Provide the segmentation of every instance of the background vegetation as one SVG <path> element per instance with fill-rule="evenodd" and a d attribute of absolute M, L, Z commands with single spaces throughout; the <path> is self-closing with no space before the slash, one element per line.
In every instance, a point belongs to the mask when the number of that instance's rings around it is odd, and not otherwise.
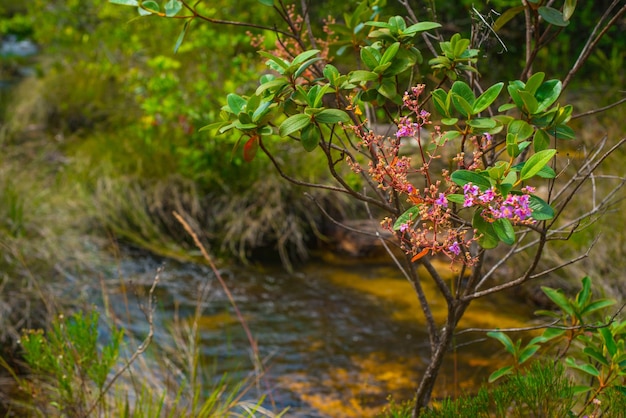
<path fill-rule="evenodd" d="M 36 58 L 0 57 L 1 79 L 13 82 L 24 66 L 34 69 L 35 76 L 20 80 L 10 97 L 0 92 L 4 109 L 0 134 L 0 244 L 2 256 L 0 260 L 0 340 L 5 358 L 11 358 L 20 329 L 46 327 L 69 297 L 65 281 L 86 272 L 97 271 L 102 262 L 92 248 L 104 248 L 117 240 L 172 257 L 184 258 L 194 244 L 170 215 L 172 209 L 189 216 L 205 234 L 203 238 L 219 255 L 244 260 L 276 248 L 282 262 L 290 268 L 294 260 L 304 260 L 326 226 L 322 215 L 303 194 L 303 189 L 284 182 L 262 155 L 249 164 L 234 149 L 238 136 L 214 138 L 197 128 L 217 119 L 226 93 L 255 90 L 258 74 L 266 70 L 244 30 L 232 26 L 194 25 L 176 55 L 172 52 L 183 23 L 136 18 L 136 11 L 95 0 L 37 0 L 21 3 L 0 0 L 0 36 L 33 39 L 41 50 Z M 425 15 L 447 23 L 443 30 L 482 38 L 489 68 L 478 68 L 489 79 L 517 79 L 521 67 L 522 19 L 514 19 L 498 40 L 488 32 L 470 33 L 471 21 L 496 19 L 493 11 L 514 5 L 513 0 L 463 2 L 423 2 L 419 8 Z M 591 225 L 548 256 L 565 258 L 585 247 L 597 234 L 603 234 L 591 256 L 562 276 L 577 278 L 589 273 L 607 294 L 623 297 L 626 239 L 623 235 L 625 206 L 622 201 L 602 226 Z M 624 18 L 600 44 L 570 91 L 578 113 L 617 101 L 626 80 L 623 64 L 626 52 Z M 590 27 L 610 1 L 581 2 L 571 24 L 562 31 L 562 40 L 543 51 L 538 62 L 549 78 L 564 66 L 570 66 L 584 39 L 579 27 Z M 611 139 L 624 130 L 620 107 L 581 123 L 575 130 L 580 133 L 570 152 L 573 167 L 577 164 L 576 154 L 591 148 L 606 133 Z M 218 18 L 272 25 L 269 12 L 252 0 L 242 2 L 214 1 L 206 14 Z M 290 167 L 304 169 L 308 178 L 323 181 L 326 174 L 323 161 L 312 162 L 309 155 L 286 146 L 277 155 Z M 327 15 L 340 16 L 354 7 L 347 1 L 315 2 L 310 18 L 319 27 Z M 363 215 L 355 204 L 316 192 L 315 199 L 340 218 Z M 623 149 L 613 157 L 605 174 L 620 173 Z M 379 2 L 389 16 L 401 7 L 394 2 Z M 272 35 L 267 34 L 266 47 L 273 47 Z"/>

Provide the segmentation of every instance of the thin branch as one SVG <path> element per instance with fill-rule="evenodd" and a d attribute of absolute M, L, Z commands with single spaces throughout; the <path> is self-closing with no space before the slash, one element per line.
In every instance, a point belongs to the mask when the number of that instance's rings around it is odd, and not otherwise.
<path fill-rule="evenodd" d="M 594 114 L 603 112 L 610 109 L 614 107 L 616 107 L 625 102 L 626 102 L 626 97 L 619 100 L 618 101 L 608 105 L 601 108 L 595 109 L 589 111 L 574 115 L 571 118 L 572 120 L 580 118 L 589 116 Z"/>
<path fill-rule="evenodd" d="M 157 285 L 160 279 L 160 275 L 164 268 L 160 267 L 157 271 L 147 297 L 148 303 L 147 308 L 142 309 L 149 327 L 147 336 L 137 348 L 123 367 L 117 371 L 100 393 L 96 400 L 82 417 L 86 418 L 89 417 L 111 388 L 114 383 L 119 379 L 122 374 L 128 370 L 141 354 L 143 354 L 151 343 L 154 336 L 154 324 L 153 317 L 155 309 L 154 302 L 154 293 Z"/>
<path fill-rule="evenodd" d="M 290 38 L 297 39 L 296 36 L 286 31 L 280 30 L 275 27 L 270 27 L 251 23 L 210 18 L 206 16 L 200 14 L 196 11 L 194 7 L 190 6 L 186 0 L 182 0 L 183 6 L 192 12 L 194 16 L 185 16 L 185 18 L 196 18 L 213 24 L 234 26 L 252 28 L 270 31 L 281 34 Z"/>
<path fill-rule="evenodd" d="M 573 67 L 572 67 L 563 81 L 562 85 L 563 91 L 574 76 L 586 61 L 601 39 L 606 33 L 621 17 L 626 11 L 626 4 L 621 9 L 614 13 L 613 17 L 607 22 L 605 26 L 593 40 L 595 34 L 598 30 L 606 18 L 611 15 L 613 9 L 621 0 L 615 0 L 607 9 L 604 14 L 598 22 L 576 61 Z"/>
<path fill-rule="evenodd" d="M 278 162 L 265 146 L 262 140 L 259 140 L 260 147 L 268 157 L 278 172 L 281 177 L 296 185 L 313 188 L 328 190 L 342 193 L 350 195 L 362 201 L 366 201 L 384 209 L 388 211 L 388 207 L 377 200 L 360 194 L 349 188 L 341 188 L 339 187 L 307 182 L 296 179 L 288 175 L 283 171 Z"/>

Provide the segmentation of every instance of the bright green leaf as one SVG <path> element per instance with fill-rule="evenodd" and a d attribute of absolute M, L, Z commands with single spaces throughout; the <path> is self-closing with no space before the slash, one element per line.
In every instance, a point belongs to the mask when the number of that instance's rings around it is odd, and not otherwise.
<path fill-rule="evenodd" d="M 515 354 L 515 350 L 513 342 L 508 335 L 501 331 L 491 331 L 486 333 L 486 335 L 499 341 L 503 344 L 507 352 L 511 354 Z"/>
<path fill-rule="evenodd" d="M 556 153 L 556 149 L 547 149 L 534 154 L 527 160 L 520 174 L 520 179 L 525 180 L 533 177 L 553 158 Z"/>
<path fill-rule="evenodd" d="M 565 2 L 563 8 L 563 20 L 568 21 L 570 21 L 569 20 L 573 14 L 577 4 L 577 0 L 565 0 Z"/>
<path fill-rule="evenodd" d="M 530 199 L 529 206 L 532 211 L 532 218 L 538 221 L 553 219 L 554 215 L 554 209 L 546 202 L 542 199 L 534 195 L 530 195 Z"/>
<path fill-rule="evenodd" d="M 237 115 L 245 108 L 247 103 L 246 99 L 242 98 L 242 97 L 234 93 L 232 93 L 227 96 L 227 102 L 230 109 L 235 115 Z"/>
<path fill-rule="evenodd" d="M 138 6 L 138 4 L 137 0 L 109 0 L 109 3 L 124 5 L 131 6 Z"/>
<path fill-rule="evenodd" d="M 272 7 L 273 5 L 273 0 L 258 0 L 258 2 L 266 6 Z"/>
<path fill-rule="evenodd" d="M 158 13 L 160 12 L 160 8 L 159 4 L 155 1 L 151 0 L 146 0 L 148 1 L 143 1 L 141 4 L 142 8 L 154 13 Z"/>
<path fill-rule="evenodd" d="M 471 183 L 479 187 L 483 191 L 492 187 L 491 183 L 488 178 L 473 171 L 465 170 L 458 170 L 453 172 L 451 176 L 451 180 L 460 186 Z"/>
<path fill-rule="evenodd" d="M 582 309 L 581 314 L 582 316 L 588 315 L 593 312 L 609 307 L 615 304 L 615 300 L 605 299 L 600 299 L 589 304 Z"/>
<path fill-rule="evenodd" d="M 169 0 L 165 5 L 165 12 L 167 17 L 171 17 L 175 16 L 179 13 L 183 6 L 181 1 L 179 0 Z"/>
<path fill-rule="evenodd" d="M 570 302 L 561 289 L 554 289 L 544 286 L 541 287 L 541 288 L 548 298 L 554 302 L 562 311 L 571 316 L 575 316 L 573 308 Z"/>
<path fill-rule="evenodd" d="M 538 103 L 537 112 L 543 112 L 557 100 L 562 90 L 562 85 L 561 81 L 552 79 L 545 82 L 539 87 L 534 95 Z"/>
<path fill-rule="evenodd" d="M 310 116 L 303 114 L 297 114 L 291 116 L 282 123 L 279 128 L 279 136 L 287 136 L 311 124 L 311 120 Z"/>
<path fill-rule="evenodd" d="M 477 114 L 488 108 L 496 99 L 500 93 L 505 83 L 500 82 L 492 86 L 479 96 L 476 100 L 473 105 L 473 114 Z"/>
<path fill-rule="evenodd" d="M 522 350 L 519 355 L 518 361 L 519 365 L 524 363 L 529 359 L 539 350 L 540 346 L 538 345 L 532 345 L 530 344 Z"/>
<path fill-rule="evenodd" d="M 301 138 L 301 142 L 304 149 L 309 152 L 313 151 L 317 146 L 321 137 L 321 134 L 318 127 L 312 124 L 308 124 L 302 131 Z"/>
<path fill-rule="evenodd" d="M 508 245 L 514 244 L 515 240 L 515 235 L 513 227 L 511 223 L 508 219 L 504 218 L 499 218 L 494 221 L 492 225 L 499 239 L 503 242 Z"/>
<path fill-rule="evenodd" d="M 325 123 L 330 124 L 340 122 L 348 122 L 350 119 L 349 115 L 344 111 L 339 109 L 325 109 L 315 115 L 315 120 L 320 123 Z"/>

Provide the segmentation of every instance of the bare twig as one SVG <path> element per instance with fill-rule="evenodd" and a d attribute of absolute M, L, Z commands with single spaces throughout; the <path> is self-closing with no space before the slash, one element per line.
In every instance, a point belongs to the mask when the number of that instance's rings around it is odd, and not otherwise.
<path fill-rule="evenodd" d="M 124 372 L 128 370 L 141 354 L 143 354 L 151 343 L 154 335 L 154 322 L 153 317 L 155 308 L 154 299 L 154 292 L 159 281 L 163 269 L 161 266 L 157 271 L 147 297 L 147 307 L 141 307 L 149 327 L 147 336 L 137 348 L 123 367 L 117 371 L 100 393 L 96 400 L 83 416 L 85 418 L 89 417 L 111 388 L 113 384 L 117 381 Z"/>

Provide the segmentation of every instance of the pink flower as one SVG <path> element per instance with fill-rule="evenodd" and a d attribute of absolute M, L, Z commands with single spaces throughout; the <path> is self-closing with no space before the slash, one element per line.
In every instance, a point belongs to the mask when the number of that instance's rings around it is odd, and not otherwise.
<path fill-rule="evenodd" d="M 460 254 L 461 250 L 461 249 L 459 245 L 456 241 L 448 247 L 448 250 L 454 254 L 458 256 Z"/>
<path fill-rule="evenodd" d="M 440 193 L 438 198 L 435 200 L 435 204 L 436 204 L 443 207 L 447 207 L 448 205 L 448 203 L 446 197 L 444 193 Z"/>

